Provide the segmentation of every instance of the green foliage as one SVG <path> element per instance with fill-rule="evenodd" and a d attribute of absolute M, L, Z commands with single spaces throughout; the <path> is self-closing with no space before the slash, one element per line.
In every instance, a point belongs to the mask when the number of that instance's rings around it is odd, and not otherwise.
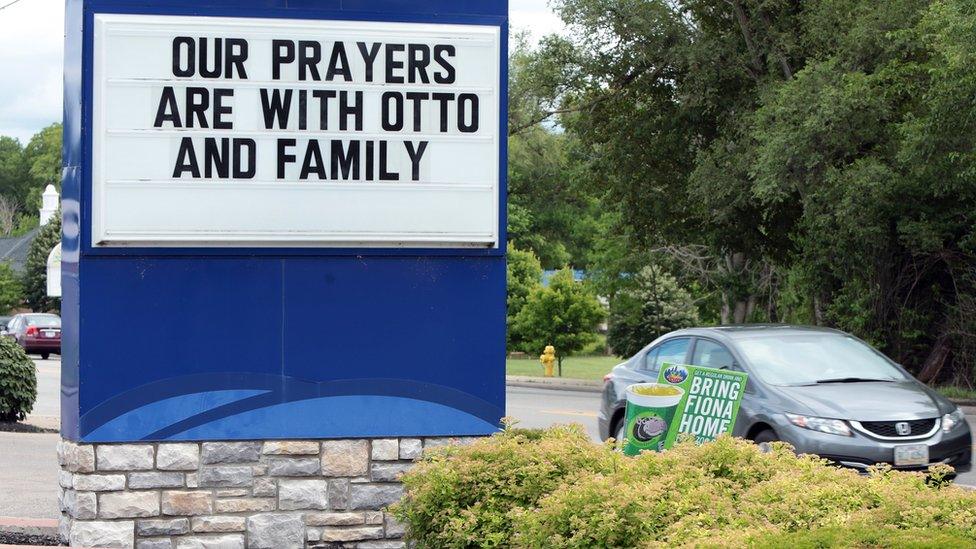
<path fill-rule="evenodd" d="M 607 343 L 618 356 L 631 357 L 647 344 L 659 336 L 674 330 L 693 326 L 699 323 L 698 311 L 689 293 L 680 286 L 673 276 L 656 266 L 648 266 L 633 277 L 632 287 L 617 294 L 611 302 Z"/>
<path fill-rule="evenodd" d="M 516 35 L 513 40 L 509 66 L 508 213 L 508 236 L 519 248 L 533 251 L 545 268 L 559 268 L 566 265 L 585 267 L 599 231 L 600 219 L 606 207 L 599 199 L 599 190 L 584 176 L 586 163 L 576 139 L 548 125 L 540 124 L 552 106 L 548 98 L 555 90 L 547 87 L 561 77 L 561 66 L 532 54 L 522 36 Z"/>
<path fill-rule="evenodd" d="M 59 209 L 49 222 L 41 228 L 29 248 L 23 275 L 23 289 L 25 302 L 34 312 L 60 312 L 60 298 L 47 296 L 47 259 L 51 251 L 61 240 L 61 213 Z"/>
<path fill-rule="evenodd" d="M 671 451 L 627 458 L 608 445 L 593 445 L 581 428 L 558 427 L 535 433 L 512 429 L 464 447 L 445 448 L 427 457 L 403 478 L 407 496 L 391 510 L 407 526 L 407 537 L 423 547 L 762 547 L 920 547 L 973 546 L 976 542 L 976 494 L 927 477 L 925 473 L 902 473 L 879 467 L 866 477 L 810 456 L 796 456 L 788 445 L 775 443 L 771 452 L 763 453 L 751 442 L 724 436 L 704 446 L 682 441 Z M 928 474 L 939 480 L 949 468 L 936 465 Z"/>
<path fill-rule="evenodd" d="M 0 337 L 0 421 L 22 421 L 32 409 L 37 395 L 37 385 L 35 365 L 20 346 L 12 339 L 8 337 Z"/>
<path fill-rule="evenodd" d="M 530 292 L 522 308 L 514 319 L 514 337 L 523 342 L 523 350 L 536 354 L 541 353 L 546 345 L 554 345 L 559 359 L 574 354 L 596 339 L 596 327 L 605 315 L 603 307 L 586 285 L 575 281 L 571 270 L 567 268 L 559 271 L 551 277 L 548 287 L 539 286 Z"/>
<path fill-rule="evenodd" d="M 540 68 L 529 82 L 534 112 L 555 112 L 580 166 L 571 171 L 618 221 L 592 244 L 588 260 L 605 295 L 614 295 L 624 274 L 650 264 L 665 264 L 706 308 L 701 317 L 725 322 L 778 321 L 810 323 L 840 327 L 877 344 L 894 359 L 917 371 L 940 341 L 948 340 L 950 362 L 942 378 L 973 382 L 976 345 L 971 319 L 976 317 L 976 215 L 976 12 L 975 0 L 913 0 L 883 3 L 861 0 L 764 1 L 559 0 L 553 4 L 571 31 L 564 37 L 548 37 L 522 65 Z"/>
<path fill-rule="evenodd" d="M 25 156 L 23 148 L 18 140 L 5 136 L 0 136 L 0 195 L 16 200 L 21 206 L 25 203 L 32 180 L 29 171 L 29 165 Z"/>
<path fill-rule="evenodd" d="M 39 208 L 41 204 L 40 196 L 46 184 L 54 184 L 60 193 L 61 186 L 62 152 L 62 123 L 54 123 L 35 134 L 25 148 L 25 158 L 29 167 L 29 172 L 34 181 L 29 199 L 29 209 Z"/>
<path fill-rule="evenodd" d="M 23 289 L 19 278 L 11 266 L 8 262 L 0 262 L 0 313 L 6 314 L 21 304 L 23 300 Z"/>
<path fill-rule="evenodd" d="M 541 285 L 542 269 L 539 260 L 532 251 L 527 251 L 516 249 L 513 243 L 509 243 L 507 251 L 507 316 L 506 320 L 508 341 L 507 346 L 511 351 L 520 348 L 516 333 L 513 329 L 514 319 L 521 310 L 533 290 Z"/>

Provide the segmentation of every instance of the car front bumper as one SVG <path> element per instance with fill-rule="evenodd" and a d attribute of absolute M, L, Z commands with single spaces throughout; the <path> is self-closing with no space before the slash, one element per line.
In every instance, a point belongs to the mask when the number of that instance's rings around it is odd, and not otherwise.
<path fill-rule="evenodd" d="M 894 450 L 896 446 L 924 444 L 929 448 L 929 465 L 944 463 L 953 466 L 957 472 L 970 471 L 973 447 L 970 429 L 965 422 L 949 432 L 943 432 L 940 427 L 930 438 L 899 441 L 880 440 L 866 435 L 852 428 L 852 436 L 834 435 L 806 429 L 794 425 L 782 416 L 776 420 L 776 431 L 780 438 L 794 446 L 798 453 L 817 455 L 843 466 L 864 470 L 875 464 L 889 464 L 897 469 L 914 470 L 924 469 L 928 466 L 900 467 L 894 466 Z"/>

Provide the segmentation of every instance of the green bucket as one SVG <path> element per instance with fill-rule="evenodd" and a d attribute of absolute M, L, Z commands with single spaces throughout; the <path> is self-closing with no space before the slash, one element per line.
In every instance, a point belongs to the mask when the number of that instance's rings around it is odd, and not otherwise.
<path fill-rule="evenodd" d="M 678 406 L 684 395 L 684 390 L 678 386 L 656 383 L 642 383 L 629 386 L 626 391 L 626 422 L 624 454 L 634 456 L 645 450 L 662 451 Z M 665 394 L 647 394 L 645 393 L 660 392 Z"/>

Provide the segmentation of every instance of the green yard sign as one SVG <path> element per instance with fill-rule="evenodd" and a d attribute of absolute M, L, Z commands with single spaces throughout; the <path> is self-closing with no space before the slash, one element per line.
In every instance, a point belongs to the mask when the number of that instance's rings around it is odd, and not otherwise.
<path fill-rule="evenodd" d="M 699 443 L 713 440 L 718 436 L 732 431 L 747 381 L 747 373 L 685 365 L 667 364 L 662 366 L 657 383 L 642 383 L 627 387 L 626 423 L 626 443 L 623 451 L 629 455 L 636 455 L 644 450 L 660 451 L 671 447 L 680 433 L 693 434 Z"/>

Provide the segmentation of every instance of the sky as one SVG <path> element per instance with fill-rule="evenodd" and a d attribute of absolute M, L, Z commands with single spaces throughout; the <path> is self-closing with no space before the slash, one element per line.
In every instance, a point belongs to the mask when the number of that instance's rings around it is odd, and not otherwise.
<path fill-rule="evenodd" d="M 62 76 L 64 21 L 64 0 L 20 0 L 5 8 L 0 8 L 0 97 L 0 134 L 18 138 L 25 145 L 35 132 L 62 118 Z M 561 21 L 549 9 L 547 0 L 510 0 L 510 24 L 513 29 L 529 30 L 532 38 L 537 39 L 562 29 Z M 12 0 L 0 0 L 1 7 Z"/>

